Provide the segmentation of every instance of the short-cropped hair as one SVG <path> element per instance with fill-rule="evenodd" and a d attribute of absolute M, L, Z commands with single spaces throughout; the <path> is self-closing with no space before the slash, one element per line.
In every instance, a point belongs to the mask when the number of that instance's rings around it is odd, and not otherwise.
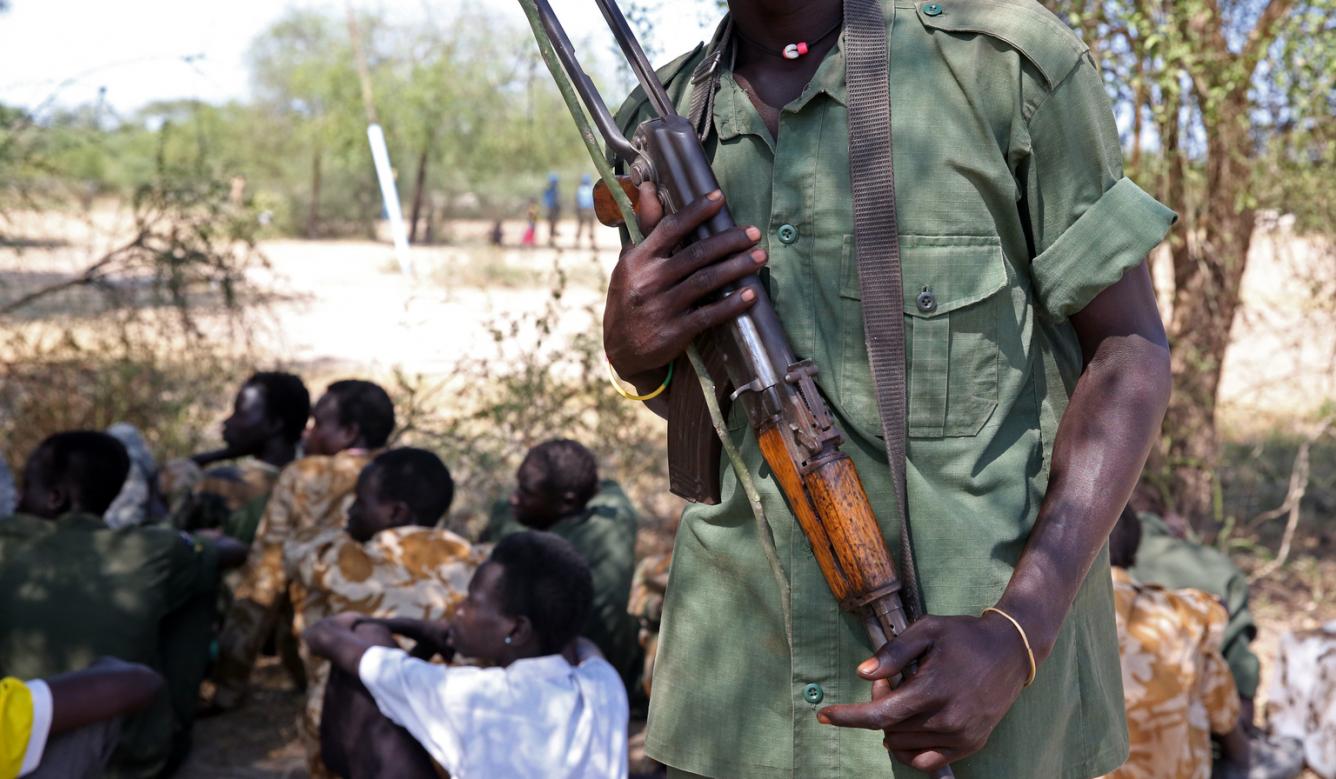
<path fill-rule="evenodd" d="M 392 401 L 383 388 L 372 382 L 361 380 L 342 380 L 329 385 L 327 392 L 336 399 L 340 424 L 345 426 L 356 424 L 367 447 L 374 449 L 385 446 L 395 425 L 395 414 Z"/>
<path fill-rule="evenodd" d="M 491 552 L 490 561 L 502 566 L 503 609 L 512 617 L 525 616 L 533 623 L 543 654 L 552 654 L 560 651 L 583 631 L 592 611 L 593 585 L 589 566 L 574 546 L 559 536 L 547 532 L 525 531 L 504 537 Z"/>
<path fill-rule="evenodd" d="M 81 510 L 99 515 L 103 514 L 121 491 L 130 469 L 130 458 L 124 445 L 111 435 L 96 431 L 80 430 L 57 433 L 43 440 L 29 457 L 25 467 L 25 490 L 35 480 L 52 487 L 63 487 Z"/>
<path fill-rule="evenodd" d="M 378 497 L 404 502 L 412 513 L 415 525 L 432 526 L 448 511 L 454 497 L 454 484 L 449 470 L 436 454 L 422 449 L 405 447 L 388 450 L 375 457 L 368 466 L 369 477 L 375 479 Z"/>
<path fill-rule="evenodd" d="M 592 452 L 578 442 L 568 439 L 553 439 L 539 444 L 531 449 L 525 459 L 525 466 L 536 467 L 541 475 L 541 488 L 549 495 L 573 494 L 582 507 L 596 494 L 598 487 L 597 461 Z"/>
<path fill-rule="evenodd" d="M 257 372 L 247 379 L 244 386 L 254 385 L 262 389 L 265 397 L 265 405 L 270 417 L 278 419 L 283 423 L 282 431 L 285 439 L 294 443 L 300 440 L 311 412 L 311 401 L 309 391 L 301 378 L 293 374 L 284 372 Z"/>

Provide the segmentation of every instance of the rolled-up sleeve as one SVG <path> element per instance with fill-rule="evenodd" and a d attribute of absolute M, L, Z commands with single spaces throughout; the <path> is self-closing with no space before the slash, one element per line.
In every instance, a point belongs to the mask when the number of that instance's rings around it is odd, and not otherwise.
<path fill-rule="evenodd" d="M 1026 208 L 1034 245 L 1031 275 L 1041 310 L 1052 319 L 1063 320 L 1080 311 L 1099 293 L 1120 279 L 1127 270 L 1136 266 L 1161 242 L 1176 219 L 1176 214 L 1123 175 L 1121 150 L 1112 112 L 1100 75 L 1088 53 L 1032 114 L 1027 124 L 1031 151 L 1023 167 Z"/>

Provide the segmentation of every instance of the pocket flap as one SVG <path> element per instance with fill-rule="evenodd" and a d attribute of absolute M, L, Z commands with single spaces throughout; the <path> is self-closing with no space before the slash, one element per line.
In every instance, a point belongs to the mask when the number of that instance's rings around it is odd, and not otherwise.
<path fill-rule="evenodd" d="M 900 239 L 904 313 L 915 317 L 932 318 L 986 299 L 1007 285 L 1007 272 L 999 239 L 994 236 L 942 236 L 902 235 Z M 847 298 L 861 299 L 856 253 L 846 247 L 844 277 L 841 294 Z"/>

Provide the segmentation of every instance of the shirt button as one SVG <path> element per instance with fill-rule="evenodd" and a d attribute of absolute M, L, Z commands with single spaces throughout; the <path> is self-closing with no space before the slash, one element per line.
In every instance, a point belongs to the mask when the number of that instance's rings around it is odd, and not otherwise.
<path fill-rule="evenodd" d="M 933 17 L 941 15 L 944 9 L 942 5 L 938 3 L 929 3 L 922 6 L 925 15 Z"/>
<path fill-rule="evenodd" d="M 779 238 L 782 243 L 788 245 L 794 243 L 798 237 L 798 231 L 795 226 L 786 223 L 779 227 L 777 233 Z"/>
<path fill-rule="evenodd" d="M 804 687 L 803 692 L 804 700 L 810 704 L 818 704 L 824 699 L 824 692 L 821 686 L 816 683 L 809 683 Z"/>
<path fill-rule="evenodd" d="M 916 305 L 921 312 L 928 313 L 934 311 L 937 307 L 937 302 L 934 294 L 929 288 L 925 287 L 918 295 L 916 299 Z"/>

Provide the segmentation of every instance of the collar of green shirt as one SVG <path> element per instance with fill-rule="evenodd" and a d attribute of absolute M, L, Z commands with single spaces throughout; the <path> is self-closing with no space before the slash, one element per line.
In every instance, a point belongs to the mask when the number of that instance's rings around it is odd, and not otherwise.
<path fill-rule="evenodd" d="M 769 132 L 745 92 L 734 79 L 730 68 L 720 75 L 720 90 L 714 105 L 714 121 L 720 140 L 725 141 L 743 134 L 751 134 L 769 140 Z M 784 107 L 785 112 L 798 113 L 818 95 L 825 95 L 845 106 L 846 96 L 845 73 L 845 58 L 843 52 L 843 32 L 834 46 L 825 58 L 799 97 Z"/>

